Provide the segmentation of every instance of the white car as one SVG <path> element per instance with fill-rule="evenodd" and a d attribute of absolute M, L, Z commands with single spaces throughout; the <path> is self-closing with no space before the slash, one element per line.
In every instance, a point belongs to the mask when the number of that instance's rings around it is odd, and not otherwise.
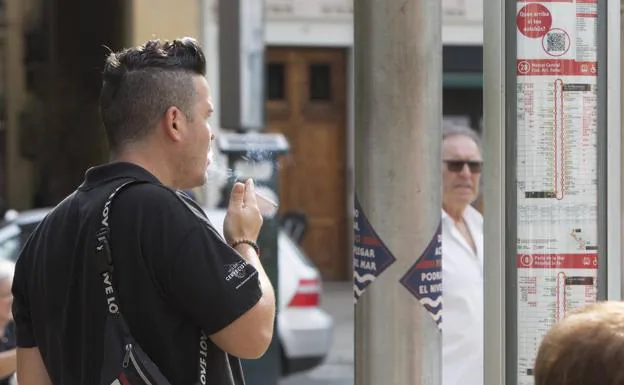
<path fill-rule="evenodd" d="M 331 347 L 334 327 L 332 318 L 319 306 L 322 286 L 319 271 L 285 232 L 280 231 L 278 237 L 278 298 L 277 333 L 282 356 L 282 372 L 284 376 L 314 368 L 323 362 Z M 5 220 L 0 226 L 0 259 L 16 260 L 20 250 L 30 234 L 43 219 L 51 209 L 47 208 L 24 211 L 20 213 L 10 210 L 5 215 Z M 225 215 L 225 210 L 206 210 L 207 215 L 217 229 L 221 229 Z"/>

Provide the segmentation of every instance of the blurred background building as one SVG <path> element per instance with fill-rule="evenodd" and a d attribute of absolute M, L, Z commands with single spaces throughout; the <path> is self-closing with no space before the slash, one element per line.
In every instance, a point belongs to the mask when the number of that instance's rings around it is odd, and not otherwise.
<path fill-rule="evenodd" d="M 54 205 L 77 186 L 88 167 L 107 160 L 106 142 L 97 109 L 101 69 L 106 52 L 155 38 L 169 39 L 181 36 L 194 36 L 204 44 L 208 58 L 208 77 L 215 95 L 219 95 L 218 0 L 120 0 L 98 1 L 62 0 L 0 0 L 0 207 L 19 209 Z M 281 211 L 304 212 L 309 220 L 303 247 L 327 280 L 345 280 L 351 278 L 351 196 L 353 132 L 353 0 L 265 0 L 265 100 L 267 132 L 282 132 L 290 142 L 291 152 L 281 162 Z M 446 118 L 458 120 L 480 130 L 482 107 L 482 0 L 444 0 L 443 50 L 444 70 L 444 114 Z M 218 201 L 219 185 L 208 187 L 201 198 L 209 207 Z M 219 113 L 211 123 L 219 132 Z"/>

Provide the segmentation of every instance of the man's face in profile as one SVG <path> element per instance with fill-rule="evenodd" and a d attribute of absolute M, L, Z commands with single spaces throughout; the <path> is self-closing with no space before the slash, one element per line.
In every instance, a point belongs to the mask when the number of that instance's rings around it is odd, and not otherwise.
<path fill-rule="evenodd" d="M 188 134 L 185 141 L 184 161 L 183 170 L 188 179 L 188 187 L 196 187 L 202 185 L 206 182 L 206 175 L 207 169 L 212 160 L 212 143 L 214 136 L 210 125 L 208 121 L 214 110 L 207 81 L 203 76 L 197 76 L 193 79 L 196 97 L 191 111 L 192 115 L 192 119 L 187 122 Z"/>

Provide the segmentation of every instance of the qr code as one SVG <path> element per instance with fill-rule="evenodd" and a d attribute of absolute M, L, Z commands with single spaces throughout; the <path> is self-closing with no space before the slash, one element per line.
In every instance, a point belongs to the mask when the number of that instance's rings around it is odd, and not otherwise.
<path fill-rule="evenodd" d="M 562 32 L 552 32 L 547 35 L 546 41 L 547 45 L 546 51 L 550 52 L 561 52 L 566 51 L 566 34 Z"/>

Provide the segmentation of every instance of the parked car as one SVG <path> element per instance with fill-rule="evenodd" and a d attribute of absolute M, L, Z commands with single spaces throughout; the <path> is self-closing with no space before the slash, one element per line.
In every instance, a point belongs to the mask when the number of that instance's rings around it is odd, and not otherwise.
<path fill-rule="evenodd" d="M 319 307 L 322 287 L 319 271 L 290 237 L 280 229 L 278 236 L 278 299 L 277 334 L 282 357 L 282 375 L 284 376 L 314 368 L 324 361 L 329 351 L 333 337 L 333 320 L 324 310 Z M 49 212 L 49 208 L 18 212 L 9 210 L 0 226 L 0 258 L 15 261 L 22 247 L 30 234 Z M 221 230 L 226 210 L 218 210 L 205 210 L 208 216 L 217 229 Z"/>

